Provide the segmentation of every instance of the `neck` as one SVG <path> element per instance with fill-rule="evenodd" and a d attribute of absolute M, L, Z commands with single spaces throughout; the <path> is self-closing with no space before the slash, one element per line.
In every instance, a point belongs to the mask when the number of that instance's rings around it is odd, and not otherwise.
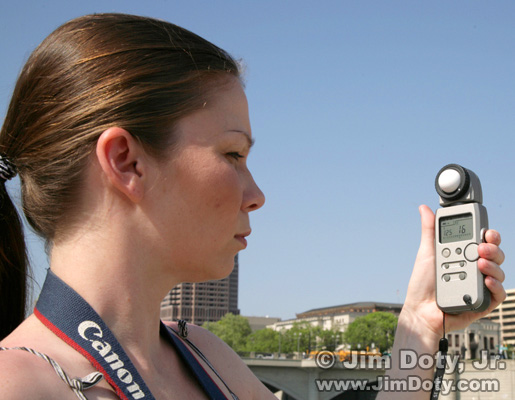
<path fill-rule="evenodd" d="M 116 244 L 107 245 L 104 239 L 100 247 L 88 242 L 88 237 L 81 237 L 79 246 L 76 241 L 57 245 L 51 251 L 51 270 L 73 289 L 97 312 L 135 363 L 142 364 L 143 369 L 152 366 L 143 364 L 159 359 L 160 352 L 160 341 L 159 328 L 161 300 L 175 284 L 172 279 L 167 279 L 153 269 L 151 260 L 134 251 L 134 246 L 123 245 L 124 241 L 118 236 L 110 236 L 117 238 Z"/>

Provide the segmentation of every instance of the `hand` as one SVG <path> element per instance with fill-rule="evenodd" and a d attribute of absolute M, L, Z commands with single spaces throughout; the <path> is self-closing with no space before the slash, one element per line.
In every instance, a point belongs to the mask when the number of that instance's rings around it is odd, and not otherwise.
<path fill-rule="evenodd" d="M 442 317 L 442 311 L 437 307 L 435 297 L 435 217 L 432 211 L 426 206 L 421 206 L 419 210 L 421 217 L 421 242 L 410 281 L 406 298 L 403 309 L 402 318 L 408 318 L 410 324 L 416 324 L 417 330 L 421 329 L 440 338 L 443 334 Z M 499 233 L 494 230 L 488 230 L 485 235 L 485 243 L 480 244 L 478 251 L 480 258 L 478 262 L 478 268 L 486 276 L 485 283 L 491 294 L 491 303 L 487 310 L 481 313 L 467 312 L 456 315 L 446 314 L 446 331 L 461 329 L 467 326 L 475 320 L 487 315 L 506 298 L 506 293 L 502 285 L 505 277 L 504 273 L 500 267 L 504 260 L 504 253 L 499 247 L 501 240 Z"/>

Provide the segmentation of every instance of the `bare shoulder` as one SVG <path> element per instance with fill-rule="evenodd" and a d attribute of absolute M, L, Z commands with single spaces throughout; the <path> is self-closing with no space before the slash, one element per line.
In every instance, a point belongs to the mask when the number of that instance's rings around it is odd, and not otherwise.
<path fill-rule="evenodd" d="M 62 353 L 60 345 L 67 350 L 66 345 L 62 345 L 60 340 L 54 338 L 52 333 L 43 327 L 31 316 L 26 319 L 16 330 L 0 342 L 0 346 L 6 350 L 0 350 L 0 370 L 1 396 L 2 400 L 32 399 L 43 399 L 58 398 L 63 400 L 76 398 L 66 383 L 58 376 L 50 363 L 41 357 L 35 354 L 35 352 L 51 357 L 60 364 L 64 371 L 71 372 L 73 377 L 77 371 L 70 367 L 74 365 L 78 365 L 77 360 L 73 359 Z M 24 349 L 30 349 L 30 352 Z"/>
<path fill-rule="evenodd" d="M 257 378 L 238 355 L 224 342 L 211 332 L 197 325 L 188 324 L 188 339 L 199 348 L 234 392 L 242 399 L 277 399 Z M 165 323 L 177 331 L 177 323 Z"/>
<path fill-rule="evenodd" d="M 51 367 L 42 359 L 23 350 L 12 349 L 0 351 L 0 382 L 2 382 L 2 399 L 9 400 L 58 398 L 60 394 L 56 389 L 56 376 Z"/>
<path fill-rule="evenodd" d="M 212 364 L 219 359 L 224 360 L 224 364 L 230 365 L 234 365 L 235 362 L 238 366 L 242 364 L 245 365 L 239 356 L 222 340 L 211 332 L 197 325 L 188 324 L 188 339 L 199 348 Z M 176 331 L 179 331 L 177 324 L 174 322 L 166 322 L 164 323 Z M 217 365 L 221 364 L 219 361 Z"/>
<path fill-rule="evenodd" d="M 23 347 L 32 348 L 35 343 L 34 336 L 28 333 L 33 327 L 30 318 L 24 322 L 10 335 L 0 342 L 1 351 L 0 352 L 0 382 L 2 382 L 2 399 L 37 399 L 50 398 L 52 386 L 48 383 L 56 382 L 48 374 L 52 369 L 44 360 L 33 354 L 21 349 Z"/>

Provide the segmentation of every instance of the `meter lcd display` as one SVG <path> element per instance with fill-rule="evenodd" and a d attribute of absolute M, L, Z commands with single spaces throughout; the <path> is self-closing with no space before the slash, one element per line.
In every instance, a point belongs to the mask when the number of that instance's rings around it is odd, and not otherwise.
<path fill-rule="evenodd" d="M 439 228 L 440 238 L 440 243 L 448 243 L 466 240 L 469 240 L 473 238 L 473 221 L 472 214 L 462 214 L 448 217 L 440 218 L 440 224 Z"/>

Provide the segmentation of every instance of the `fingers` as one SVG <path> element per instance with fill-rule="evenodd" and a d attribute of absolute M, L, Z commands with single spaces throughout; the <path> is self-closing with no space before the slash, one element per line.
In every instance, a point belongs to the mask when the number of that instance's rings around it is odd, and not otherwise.
<path fill-rule="evenodd" d="M 478 259 L 478 268 L 485 276 L 489 276 L 501 283 L 505 281 L 505 274 L 503 270 L 499 266 L 499 265 L 492 261 L 484 259 Z"/>
<path fill-rule="evenodd" d="M 504 288 L 502 284 L 499 280 L 495 279 L 491 276 L 487 276 L 485 279 L 485 284 L 490 292 L 492 297 L 491 300 L 491 305 L 489 308 L 490 310 L 495 308 L 506 299 L 506 293 Z"/>
<path fill-rule="evenodd" d="M 491 229 L 485 233 L 485 240 L 487 243 L 491 243 L 498 246 L 499 245 L 501 244 L 501 237 L 499 233 L 495 230 Z"/>
<path fill-rule="evenodd" d="M 504 262 L 505 258 L 504 252 L 500 249 L 497 245 L 489 243 L 481 243 L 478 248 L 478 253 L 481 258 L 487 260 L 492 261 L 498 265 L 500 265 Z"/>
<path fill-rule="evenodd" d="M 500 234 L 494 230 L 488 230 L 485 235 L 485 243 L 480 244 L 478 251 L 480 258 L 478 261 L 478 268 L 485 276 L 485 284 L 491 293 L 492 297 L 492 303 L 490 308 L 494 308 L 505 300 L 506 296 L 506 293 L 502 283 L 505 279 L 505 273 L 499 266 L 504 262 L 505 258 L 504 252 L 498 247 L 501 242 Z"/>
<path fill-rule="evenodd" d="M 499 266 L 504 262 L 505 258 L 504 252 L 498 247 L 501 241 L 499 233 L 494 230 L 489 230 L 485 235 L 485 239 L 487 243 L 482 243 L 478 248 L 478 253 L 480 257 L 478 261 L 478 269 L 486 276 L 485 281 L 488 287 L 488 283 L 492 286 L 492 290 L 497 290 L 500 294 L 499 298 L 505 296 L 505 292 L 502 283 L 505 279 L 505 273 Z"/>
<path fill-rule="evenodd" d="M 478 253 L 480 257 L 478 261 L 478 267 L 484 275 L 489 276 L 501 283 L 504 281 L 505 277 L 504 271 L 499 266 L 505 261 L 505 254 L 498 246 L 501 242 L 501 238 L 498 232 L 494 230 L 488 230 L 485 235 L 485 239 L 487 243 L 480 244 L 478 248 Z"/>

